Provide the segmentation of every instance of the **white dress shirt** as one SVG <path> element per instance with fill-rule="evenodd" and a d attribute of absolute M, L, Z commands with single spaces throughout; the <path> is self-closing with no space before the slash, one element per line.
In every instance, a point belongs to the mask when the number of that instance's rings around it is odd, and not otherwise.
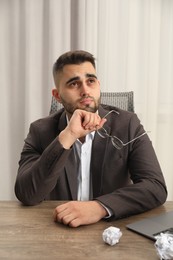
<path fill-rule="evenodd" d="M 78 162 L 78 174 L 77 172 L 78 180 L 78 188 L 77 199 L 79 200 L 86 201 L 90 199 L 90 191 L 91 186 L 90 173 L 91 151 L 92 147 L 92 143 L 94 136 L 95 132 L 93 132 L 85 136 L 85 141 L 83 144 L 78 138 L 76 141 L 74 145 L 75 149 L 75 155 Z"/>

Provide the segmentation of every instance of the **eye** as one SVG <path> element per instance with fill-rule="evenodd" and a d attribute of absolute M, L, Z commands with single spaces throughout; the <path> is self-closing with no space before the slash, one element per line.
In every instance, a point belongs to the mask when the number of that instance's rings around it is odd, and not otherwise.
<path fill-rule="evenodd" d="M 79 87 L 79 82 L 78 81 L 74 81 L 70 83 L 69 86 L 73 88 L 75 88 Z"/>
<path fill-rule="evenodd" d="M 92 84 L 96 82 L 96 79 L 94 78 L 89 78 L 88 81 L 89 84 Z"/>

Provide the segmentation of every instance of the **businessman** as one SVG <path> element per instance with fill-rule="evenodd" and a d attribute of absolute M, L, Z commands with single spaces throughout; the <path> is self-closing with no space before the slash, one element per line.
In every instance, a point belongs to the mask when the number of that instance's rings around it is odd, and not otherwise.
<path fill-rule="evenodd" d="M 102 219 L 117 219 L 144 212 L 163 204 L 167 197 L 167 189 L 160 166 L 151 142 L 136 114 L 113 107 L 100 104 L 100 83 L 96 73 L 95 58 L 89 52 L 77 50 L 64 53 L 58 58 L 53 67 L 53 74 L 55 87 L 52 91 L 53 96 L 63 105 L 63 109 L 45 118 L 38 120 L 31 124 L 29 132 L 26 138 L 19 163 L 19 167 L 15 185 L 15 192 L 18 199 L 25 205 L 34 205 L 46 200 L 56 200 L 67 201 L 54 209 L 53 217 L 55 221 L 74 227 L 95 223 Z"/>

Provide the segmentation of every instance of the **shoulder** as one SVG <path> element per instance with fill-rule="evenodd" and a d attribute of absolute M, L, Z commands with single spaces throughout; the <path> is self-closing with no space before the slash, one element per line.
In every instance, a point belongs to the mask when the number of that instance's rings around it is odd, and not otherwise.
<path fill-rule="evenodd" d="M 99 107 L 99 113 L 101 116 L 102 117 L 106 115 L 108 113 L 113 110 L 114 112 L 115 110 L 115 113 L 111 113 L 110 116 L 110 118 L 129 119 L 132 117 L 137 117 L 137 115 L 133 112 L 128 111 L 120 109 L 120 108 L 108 105 L 101 104 Z"/>
<path fill-rule="evenodd" d="M 36 126 L 42 124 L 40 125 L 44 124 L 42 125 L 48 124 L 52 124 L 56 123 L 62 118 L 64 113 L 64 109 L 61 109 L 56 112 L 48 116 L 41 118 L 38 119 L 31 123 L 31 125 L 35 125 Z"/>
<path fill-rule="evenodd" d="M 30 130 L 34 130 L 41 132 L 39 133 L 43 133 L 45 132 L 49 133 L 53 131 L 54 132 L 59 132 L 60 127 L 61 128 L 64 128 L 66 124 L 66 118 L 65 114 L 64 109 L 61 109 L 51 115 L 48 116 L 43 118 L 37 119 L 36 121 L 32 122 L 30 126 Z"/>
<path fill-rule="evenodd" d="M 41 147 L 40 146 L 44 148 L 48 146 L 62 130 L 66 125 L 66 120 L 65 113 L 63 110 L 59 110 L 59 111 L 49 116 L 42 118 L 39 119 L 35 121 L 30 124 L 29 132 L 25 140 L 25 143 L 29 143 L 29 144 L 37 147 Z"/>
<path fill-rule="evenodd" d="M 104 116 L 112 110 L 113 110 L 117 113 L 110 113 L 108 117 L 107 118 L 107 123 L 111 125 L 112 127 L 116 127 L 116 129 L 128 129 L 129 127 L 132 128 L 136 128 L 140 125 L 140 121 L 137 115 L 133 112 L 123 110 L 117 107 L 106 105 L 100 105 L 99 108 L 99 113 L 102 118 Z"/>

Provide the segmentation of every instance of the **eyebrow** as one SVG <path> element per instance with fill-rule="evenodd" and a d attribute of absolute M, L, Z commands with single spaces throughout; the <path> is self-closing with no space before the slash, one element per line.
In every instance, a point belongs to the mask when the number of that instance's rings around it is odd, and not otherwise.
<path fill-rule="evenodd" d="M 80 80 L 80 77 L 78 76 L 71 78 L 65 83 L 68 84 L 73 81 L 78 80 Z M 97 76 L 94 74 L 87 73 L 85 76 L 87 78 L 92 78 L 90 77 L 97 79 Z"/>

